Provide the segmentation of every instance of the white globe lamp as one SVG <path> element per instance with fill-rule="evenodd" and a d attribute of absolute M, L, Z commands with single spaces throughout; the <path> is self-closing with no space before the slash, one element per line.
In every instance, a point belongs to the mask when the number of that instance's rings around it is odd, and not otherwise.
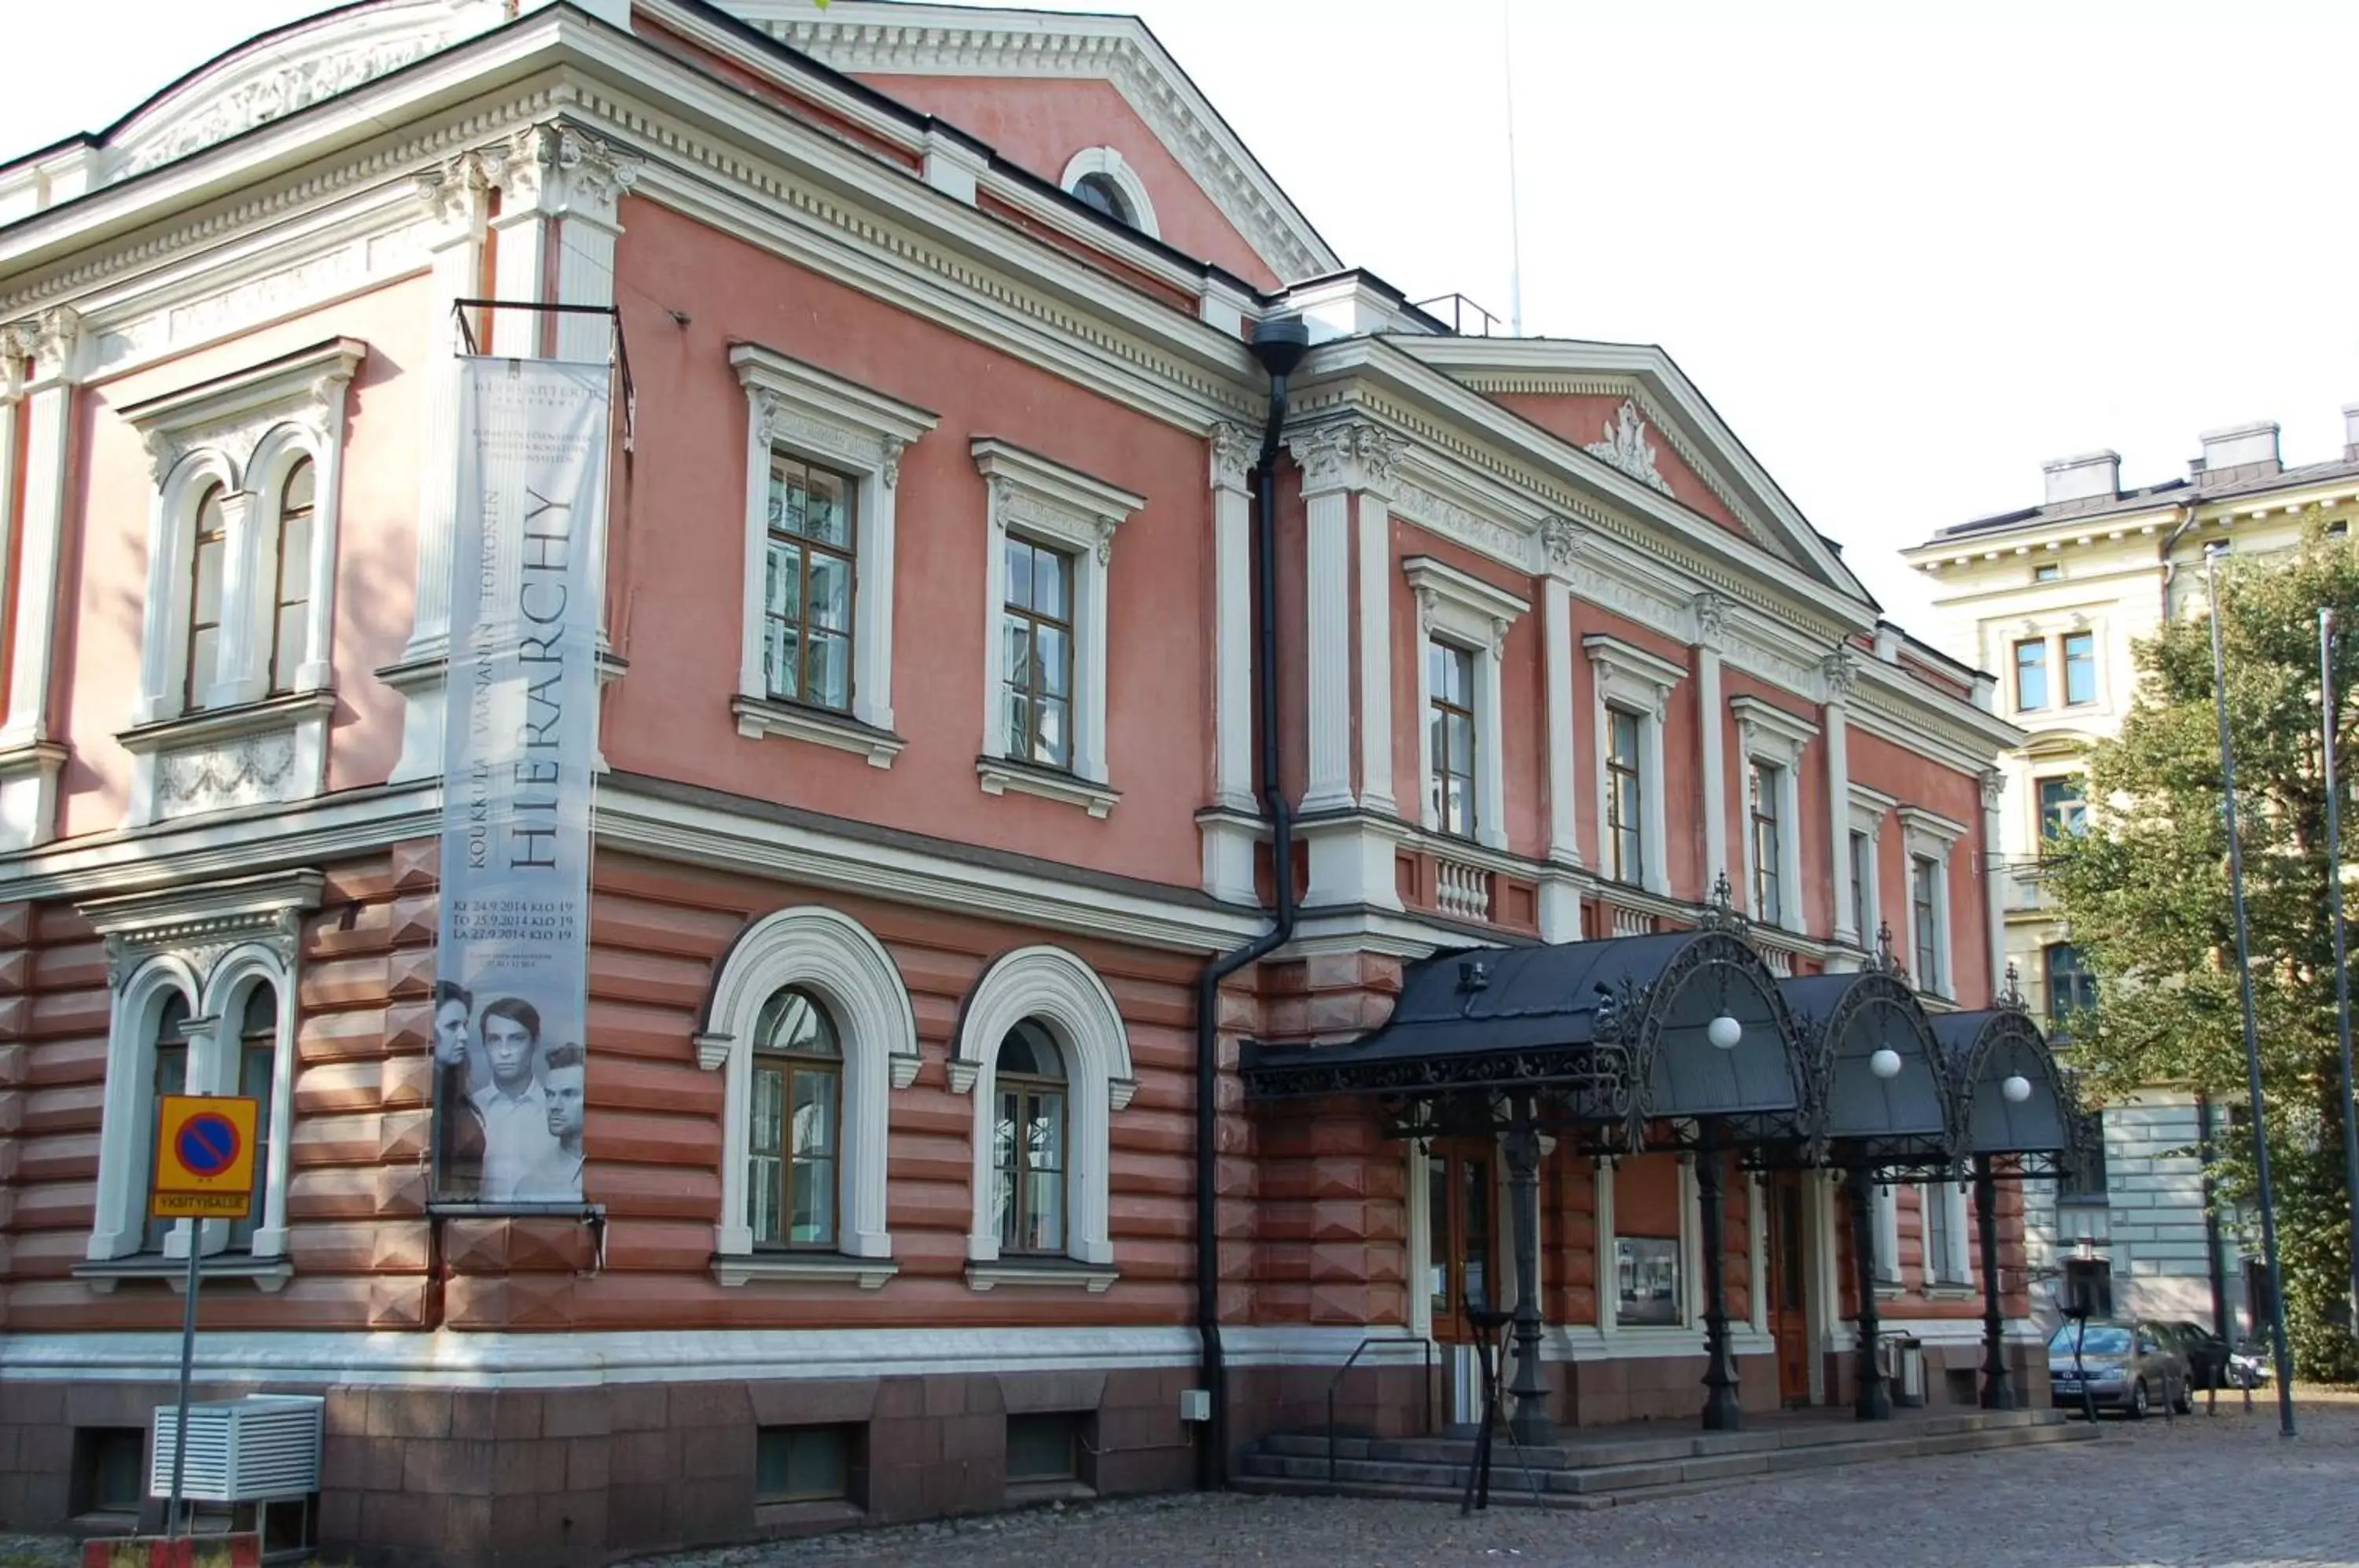
<path fill-rule="evenodd" d="M 2001 1086 L 2003 1094 L 2006 1101 L 2013 1104 L 2024 1104 L 2031 1096 L 2032 1087 L 2027 1077 L 2018 1073 L 2010 1075 L 2004 1080 Z"/>
<path fill-rule="evenodd" d="M 1890 1080 L 1897 1077 L 1902 1068 L 1902 1060 L 1898 1052 L 1887 1045 L 1877 1050 L 1870 1057 L 1869 1065 L 1874 1075 L 1880 1079 Z"/>
<path fill-rule="evenodd" d="M 1713 1047 L 1723 1051 L 1733 1050 L 1740 1041 L 1744 1033 L 1740 1022 L 1730 1014 L 1723 1013 L 1711 1020 L 1707 1027 L 1707 1039 Z"/>

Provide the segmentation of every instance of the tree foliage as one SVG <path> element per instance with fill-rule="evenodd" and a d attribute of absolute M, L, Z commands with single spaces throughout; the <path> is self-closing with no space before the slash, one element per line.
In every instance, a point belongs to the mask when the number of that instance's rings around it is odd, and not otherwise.
<path fill-rule="evenodd" d="M 2338 763 L 2346 789 L 2342 823 L 2345 861 L 2359 848 L 2359 815 L 2347 787 L 2359 763 L 2359 550 L 2313 533 L 2296 556 L 2220 566 L 2220 606 L 2256 1003 L 2288 1323 L 2303 1377 L 2347 1382 L 2359 1375 L 2348 1319 L 2350 1235 L 2341 1138 L 2345 1100 L 2338 1044 L 2319 681 L 2318 609 L 2335 608 Z M 2247 1085 L 2229 885 L 2209 616 L 2172 620 L 2135 651 L 2140 688 L 2120 733 L 2088 748 L 2089 831 L 2049 848 L 2049 885 L 2099 986 L 2095 1010 L 2074 1020 L 2072 1055 L 2089 1096 L 2103 1104 L 2148 1084 L 2169 1083 L 2241 1104 Z M 2222 1202 L 2249 1203 L 2255 1192 L 2248 1136 L 2231 1136 L 2223 1115 L 2214 1140 Z M 2256 1254 L 2261 1243 L 2254 1219 L 2244 1242 Z"/>

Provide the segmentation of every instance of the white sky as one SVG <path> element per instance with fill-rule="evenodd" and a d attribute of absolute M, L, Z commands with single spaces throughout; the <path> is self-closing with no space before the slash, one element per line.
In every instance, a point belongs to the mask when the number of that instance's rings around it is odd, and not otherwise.
<path fill-rule="evenodd" d="M 2037 502 L 2042 459 L 2112 446 L 2133 485 L 2182 474 L 2200 430 L 2256 419 L 2278 419 L 2289 463 L 2340 456 L 2343 404 L 2359 401 L 2359 149 L 2353 111 L 2359 6 L 2330 0 L 1975 0 L 1973 5 L 1684 0 L 1136 0 L 1136 7 L 1340 253 L 1418 297 L 1459 290 L 1504 316 L 1509 308 L 1503 7 L 1512 5 L 1527 332 L 1661 343 L 1896 616 L 1927 631 L 1923 591 L 1891 552 L 1942 524 Z M 11 57 L 27 62 L 0 100 L 0 158 L 108 122 L 186 70 L 255 32 L 322 7 L 316 0 L 10 0 Z"/>

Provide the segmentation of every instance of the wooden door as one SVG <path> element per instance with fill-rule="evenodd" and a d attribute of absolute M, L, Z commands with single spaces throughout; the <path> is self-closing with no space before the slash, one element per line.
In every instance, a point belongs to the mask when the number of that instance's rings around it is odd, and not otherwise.
<path fill-rule="evenodd" d="M 1769 1323 L 1775 1345 L 1781 1402 L 1789 1407 L 1809 1404 L 1810 1397 L 1807 1248 L 1805 1221 L 1808 1189 L 1800 1172 L 1777 1172 L 1767 1190 L 1769 1223 L 1768 1247 Z"/>
<path fill-rule="evenodd" d="M 1429 1152 L 1427 1167 L 1429 1233 L 1428 1280 L 1434 1338 L 1444 1343 L 1470 1343 L 1478 1336 L 1464 1313 L 1470 1298 L 1476 1307 L 1500 1308 L 1495 1191 L 1496 1174 L 1494 1149 L 1481 1139 L 1438 1141 Z"/>

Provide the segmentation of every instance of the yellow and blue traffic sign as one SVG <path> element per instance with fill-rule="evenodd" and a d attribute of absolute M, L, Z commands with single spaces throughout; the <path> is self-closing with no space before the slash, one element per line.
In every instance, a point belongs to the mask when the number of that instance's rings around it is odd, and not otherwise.
<path fill-rule="evenodd" d="M 158 1102 L 157 1154 L 149 1213 L 155 1218 L 247 1218 L 251 1214 L 255 1179 L 255 1156 L 260 1105 L 255 1097 L 163 1095 Z"/>

